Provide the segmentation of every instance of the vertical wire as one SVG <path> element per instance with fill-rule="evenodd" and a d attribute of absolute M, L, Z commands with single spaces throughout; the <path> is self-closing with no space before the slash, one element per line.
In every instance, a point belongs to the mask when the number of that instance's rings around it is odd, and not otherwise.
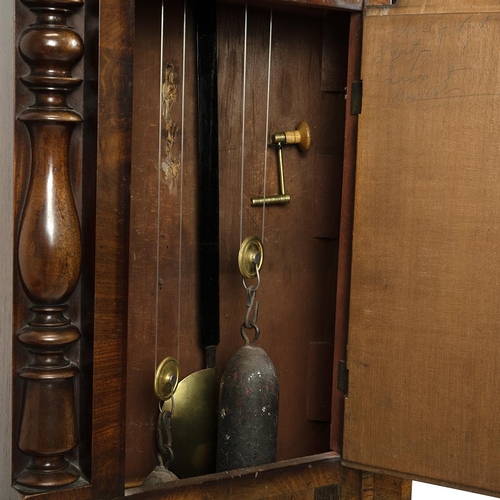
<path fill-rule="evenodd" d="M 267 173 L 268 142 L 269 132 L 269 119 L 270 97 L 271 68 L 272 52 L 272 39 L 273 17 L 273 9 L 270 10 L 269 29 L 268 61 L 267 88 L 266 117 L 265 143 L 264 156 L 264 168 L 263 191 L 262 227 L 261 241 L 264 243 L 265 229 L 266 195 Z"/>
<path fill-rule="evenodd" d="M 244 27 L 244 41 L 243 64 L 243 80 L 242 103 L 242 133 L 241 146 L 242 150 L 241 157 L 241 168 L 240 191 L 240 246 L 243 240 L 243 207 L 244 185 L 245 148 L 245 132 L 246 110 L 246 80 L 247 58 L 247 40 L 248 18 L 248 6 L 245 2 Z"/>
<path fill-rule="evenodd" d="M 162 139 L 163 97 L 163 68 L 164 46 L 164 0 L 162 0 L 161 9 L 161 30 L 160 35 L 161 39 L 160 60 L 160 68 L 159 91 L 160 100 L 159 111 L 159 135 L 158 140 L 157 193 L 157 223 L 156 268 L 156 279 L 155 288 L 156 292 L 155 315 L 155 341 L 154 364 L 154 374 L 158 363 L 158 332 L 159 310 L 159 278 L 160 234 L 161 208 L 161 179 Z"/>
<path fill-rule="evenodd" d="M 182 74 L 181 117 L 181 127 L 180 150 L 180 190 L 179 231 L 179 253 L 178 276 L 178 299 L 177 312 L 178 316 L 177 321 L 177 359 L 180 364 L 180 344 L 181 322 L 181 294 L 182 272 L 182 254 L 183 232 L 183 196 L 184 164 L 184 132 L 185 110 L 185 73 L 186 51 L 186 0 L 184 0 L 183 21 L 183 34 L 182 57 Z"/>

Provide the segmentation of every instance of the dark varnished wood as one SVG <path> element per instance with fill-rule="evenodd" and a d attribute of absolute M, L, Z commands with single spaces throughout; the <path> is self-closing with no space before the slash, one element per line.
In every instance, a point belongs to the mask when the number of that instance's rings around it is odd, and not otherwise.
<path fill-rule="evenodd" d="M 127 481 L 139 479 L 151 464 L 138 471 L 135 464 L 154 450 L 153 431 L 157 412 L 156 400 L 147 394 L 154 370 L 150 349 L 154 344 L 155 337 L 143 332 L 151 325 L 142 319 L 141 308 L 151 304 L 151 295 L 140 297 L 143 292 L 157 297 L 158 317 L 162 320 L 156 356 L 181 353 L 184 375 L 202 366 L 202 353 L 198 345 L 198 317 L 192 313 L 196 308 L 196 286 L 197 270 L 195 249 L 197 245 L 197 184 L 195 180 L 196 151 L 195 144 L 195 108 L 193 99 L 187 99 L 185 123 L 186 133 L 183 219 L 179 209 L 181 186 L 177 172 L 172 171 L 159 184 L 141 184 L 141 174 L 134 171 L 137 175 L 132 185 L 132 206 L 134 210 L 134 196 L 142 198 L 140 210 L 147 211 L 153 208 L 153 214 L 129 214 L 131 146 L 132 88 L 132 56 L 134 32 L 134 4 L 124 0 L 101 0 L 100 4 L 87 0 L 85 10 L 79 8 L 71 19 L 78 31 L 85 24 L 84 103 L 83 137 L 75 134 L 69 125 L 54 129 L 52 133 L 63 131 L 61 143 L 74 141 L 76 145 L 64 161 L 69 164 L 75 158 L 83 157 L 83 180 L 70 177 L 76 209 L 80 213 L 84 238 L 80 297 L 72 269 L 66 275 L 65 280 L 51 282 L 51 275 L 43 277 L 51 284 L 50 303 L 41 310 L 34 308 L 34 317 L 28 310 L 28 300 L 25 296 L 16 304 L 17 317 L 27 317 L 22 324 L 33 323 L 23 334 L 25 346 L 40 345 L 42 338 L 40 331 L 54 330 L 53 324 L 63 324 L 67 315 L 77 327 L 80 319 L 83 339 L 75 343 L 78 331 L 69 324 L 58 327 L 58 332 L 66 328 L 65 334 L 58 337 L 59 345 L 50 356 L 44 351 L 36 355 L 40 363 L 66 363 L 65 358 L 72 361 L 81 357 L 79 381 L 77 391 L 80 426 L 79 464 L 87 483 L 82 480 L 65 490 L 33 493 L 11 493 L 12 498 L 70 500 L 123 498 L 166 499 L 214 498 L 257 499 L 261 498 L 321 500 L 325 498 L 352 500 L 361 498 L 362 486 L 361 473 L 340 466 L 339 459 L 335 454 L 296 459 L 262 468 L 204 477 L 169 484 L 153 491 L 124 490 Z M 336 83 L 338 92 L 303 104 L 312 108 L 315 116 L 314 125 L 321 135 L 317 141 L 319 152 L 307 176 L 307 186 L 301 196 L 308 196 L 313 189 L 315 200 L 323 182 L 339 178 L 342 157 L 343 99 L 341 77 Z M 310 342 L 332 340 L 333 329 L 322 328 L 331 324 L 333 313 L 323 308 L 333 302 L 336 276 L 336 217 L 327 216 L 314 229 L 315 246 L 321 262 L 315 272 L 328 274 L 321 283 L 321 294 L 327 293 L 313 309 L 321 315 L 321 334 L 308 333 L 309 337 L 303 345 L 298 342 L 290 348 L 292 361 L 305 360 Z M 244 310 L 240 276 L 234 272 L 237 246 L 237 218 L 227 213 L 234 208 L 230 198 L 224 200 L 226 229 L 223 270 L 226 274 L 226 305 L 231 317 L 221 317 L 225 325 L 226 339 L 231 338 L 221 355 L 222 359 L 228 359 L 240 341 L 234 325 L 239 326 Z M 316 436 L 315 423 L 296 424 L 289 415 L 283 440 L 282 455 L 295 455 L 302 445 L 292 442 L 296 437 L 306 443 L 305 454 L 328 448 L 328 424 L 322 424 L 321 436 Z M 135 96 L 144 99 L 135 111 L 142 110 L 141 106 L 154 110 L 157 103 L 151 101 L 160 79 L 159 67 L 150 70 L 148 64 L 161 55 L 153 49 L 149 59 L 137 65 L 136 82 L 142 81 Z M 155 235 L 146 246 L 142 267 L 128 266 L 129 226 L 143 229 L 143 221 L 155 228 Z M 166 18 L 164 64 L 171 63 L 179 72 L 179 29 L 175 16 L 181 15 L 179 0 Z M 150 154 L 148 161 L 156 161 L 159 130 L 148 122 L 144 113 L 146 123 L 136 121 L 135 151 L 140 155 Z M 260 25 L 254 39 L 252 69 L 254 79 L 262 86 L 265 75 L 259 62 L 265 54 L 266 26 L 262 14 L 256 13 L 254 18 Z M 240 138 L 229 122 L 225 125 L 230 134 L 229 142 L 224 136 L 226 169 L 223 183 L 229 184 L 240 176 L 231 157 Z M 225 74 L 227 89 L 235 86 L 235 76 L 241 68 L 239 54 L 232 52 L 224 63 L 231 70 Z M 66 396 L 73 395 L 72 382 L 77 372 L 73 364 L 59 369 L 60 383 Z M 57 430 L 68 436 L 73 436 L 72 424 L 75 420 L 71 405 L 67 401 L 61 406 L 70 412 L 55 414 L 55 421 L 70 423 Z M 19 434 L 27 449 L 33 441 L 37 446 L 46 446 L 40 433 L 22 424 Z M 194 52 L 192 44 L 188 49 L 186 95 L 194 96 Z M 320 47 L 321 15 L 319 10 L 306 23 L 310 32 L 318 31 L 310 39 L 311 46 Z M 266 329 L 268 338 L 266 346 L 279 358 L 284 350 L 282 341 L 272 338 L 275 327 L 272 322 Z M 147 32 L 149 24 L 139 23 L 143 54 L 149 51 L 150 38 L 155 39 L 155 31 Z M 285 22 L 276 25 L 279 40 L 286 40 L 300 23 L 292 17 L 292 25 L 288 29 Z M 248 184 L 245 198 L 256 194 L 261 184 L 261 172 L 256 170 Z M 237 23 L 231 26 L 232 16 L 227 16 L 228 52 L 231 47 L 231 36 L 238 36 L 241 20 L 238 12 Z M 307 64 L 308 58 L 303 54 L 296 59 L 282 55 L 281 67 Z M 19 344 L 20 353 L 15 359 L 27 368 L 25 376 L 30 376 L 28 350 Z M 250 115 L 261 123 L 263 115 L 256 96 L 249 101 L 253 111 Z M 245 207 L 251 221 L 245 228 L 257 233 L 260 229 L 259 215 L 255 216 Z M 137 282 L 132 280 L 145 271 L 153 278 L 142 288 L 134 289 Z M 271 296 L 276 292 L 269 279 L 266 299 L 272 311 L 279 300 Z M 297 110 L 292 108 L 293 115 L 273 121 L 275 126 L 287 129 Z M 46 404 L 56 389 L 48 385 L 37 394 Z M 35 287 L 31 267 L 25 267 L 28 295 Z M 180 94 L 172 111 L 172 118 L 176 125 L 180 124 Z M 79 6 L 80 0 L 53 0 L 43 4 Z M 135 447 L 142 445 L 148 438 L 149 449 L 140 458 L 134 457 Z M 131 248 L 140 248 L 144 233 L 131 234 Z M 44 156 L 64 157 L 64 148 L 59 144 Z M 301 161 L 300 154 L 287 150 L 286 163 Z M 274 179 L 274 152 L 269 152 L 269 180 Z M 303 406 L 292 417 L 300 413 L 299 419 L 305 420 L 306 398 L 299 401 Z M 145 400 L 148 404 L 146 420 L 137 408 Z M 339 6 L 340 2 L 313 2 L 308 5 Z M 162 122 L 162 147 L 166 145 L 167 126 Z M 281 112 L 288 106 L 288 101 L 275 99 Z M 271 242 L 277 246 L 280 257 L 279 235 L 272 234 Z M 314 202 L 315 215 L 322 213 L 321 203 Z M 280 224 L 280 217 L 271 215 L 269 224 Z M 290 186 L 297 185 L 302 174 L 295 174 Z M 188 20 L 188 39 L 193 40 L 192 26 Z M 172 154 L 179 154 L 179 135 Z M 333 219 L 334 230 L 322 231 Z M 21 95 L 22 109 L 27 106 L 26 95 Z M 17 158 L 27 159 L 25 146 Z M 25 0 L 30 7 L 43 0 Z M 148 23 L 159 20 L 150 11 Z M 178 245 L 178 235 L 183 232 L 183 246 Z M 255 137 L 260 126 L 249 127 Z M 305 2 L 282 2 L 299 7 Z M 17 386 L 14 397 L 19 399 L 22 392 Z M 67 313 L 62 306 L 65 300 L 70 304 Z M 234 109 L 234 124 L 241 118 Z M 182 277 L 177 265 L 182 256 Z M 61 440 L 64 446 L 70 446 L 71 439 Z M 140 161 L 134 156 L 134 167 L 140 167 Z M 336 209 L 336 205 L 328 204 L 324 210 Z M 16 172 L 25 168 L 25 163 L 16 166 Z M 24 191 L 18 195 L 16 203 L 26 195 Z M 288 356 L 281 364 L 286 372 Z M 159 242 L 158 255 L 151 253 Z M 81 132 L 81 125 L 76 121 L 74 128 Z M 334 174 L 327 173 L 330 165 L 334 167 Z M 68 243 L 72 249 L 74 239 L 70 237 Z M 330 116 L 336 116 L 332 129 Z M 138 374 L 147 362 L 145 373 Z M 128 464 L 124 460 L 126 444 Z M 248 153 L 248 162 L 252 161 L 252 153 Z M 232 68 L 234 58 L 239 66 Z M 396 495 L 384 497 L 399 500 Z M 28 178 L 25 171 L 21 179 Z M 26 19 L 32 21 L 30 12 Z M 317 59 L 311 63 L 316 68 Z M 24 418 L 32 420 L 29 413 Z M 63 301 L 56 296 L 65 296 Z M 278 282 L 284 278 L 278 275 Z"/>
<path fill-rule="evenodd" d="M 272 464 L 184 480 L 180 483 L 172 482 L 159 487 L 136 488 L 129 490 L 127 497 L 136 500 L 196 500 L 200 498 L 239 500 L 280 500 L 284 499 L 317 500 L 411 500 L 411 481 L 347 468 L 341 465 L 340 457 L 333 453 L 326 453 L 305 458 L 288 460 Z"/>
<path fill-rule="evenodd" d="M 137 6 L 135 16 L 135 25 L 149 25 L 149 30 L 137 29 L 134 41 L 134 69 L 132 143 L 130 229 L 130 252 L 129 281 L 136 284 L 128 291 L 128 341 L 126 395 L 128 403 L 126 409 L 126 431 L 125 476 L 127 485 L 140 484 L 156 465 L 156 455 L 144 450 L 153 450 L 155 446 L 154 432 L 157 424 L 158 403 L 151 385 L 156 367 L 154 356 L 158 297 L 168 292 L 170 287 L 163 288 L 158 282 L 157 261 L 158 256 L 157 227 L 162 207 L 158 205 L 158 146 L 160 130 L 158 103 L 146 89 L 154 86 L 155 95 L 159 92 L 161 73 L 161 2 L 144 2 Z M 149 122 L 151 126 L 143 126 L 152 115 L 157 118 Z M 177 318 L 173 313 L 167 317 Z"/>
<path fill-rule="evenodd" d="M 311 7 L 318 12 L 322 12 L 318 8 L 322 9 L 323 11 L 328 10 L 362 11 L 363 0 L 248 0 L 228 0 L 229 2 L 234 3 L 247 4 L 252 6 L 268 8 L 269 7 L 290 8 L 294 9 L 298 7 L 300 9 Z M 380 1 L 387 5 L 391 0 L 374 0 L 379 1 L 378 5 L 381 5 Z"/>
<path fill-rule="evenodd" d="M 79 372 L 79 368 L 65 357 L 65 351 L 81 337 L 79 330 L 68 317 L 66 303 L 75 289 L 80 274 L 81 256 L 81 239 L 79 222 L 70 180 L 69 148 L 74 126 L 82 120 L 81 116 L 67 104 L 67 94 L 82 83 L 80 79 L 72 75 L 72 69 L 83 56 L 83 42 L 80 35 L 69 26 L 67 16 L 74 10 L 82 7 L 83 1 L 62 1 L 46 2 L 33 0 L 23 2 L 36 13 L 36 21 L 23 31 L 19 40 L 19 52 L 31 70 L 20 78 L 23 84 L 32 91 L 35 97 L 34 103 L 20 113 L 19 118 L 27 127 L 31 142 L 31 174 L 19 230 L 18 243 L 19 276 L 25 292 L 31 303 L 32 318 L 18 333 L 18 339 L 32 355 L 30 363 L 17 371 L 24 382 L 23 405 L 19 431 L 19 448 L 31 457 L 24 471 L 15 478 L 18 484 L 33 488 L 54 488 L 74 482 L 80 475 L 78 467 L 68 462 L 64 455 L 78 445 L 78 436 L 74 386 L 74 380 Z"/>
<path fill-rule="evenodd" d="M 342 469 L 339 456 L 335 454 L 322 454 L 306 458 L 293 459 L 274 464 L 266 465 L 183 480 L 181 485 L 174 482 L 166 484 L 160 489 L 152 487 L 130 490 L 130 497 L 136 500 L 196 500 L 200 498 L 225 498 L 229 500 L 248 500 L 292 498 L 305 499 L 314 498 L 315 490 L 333 484 L 338 485 L 339 491 L 342 480 Z"/>
<path fill-rule="evenodd" d="M 0 44 L 3 48 L 2 63 L 4 70 L 0 74 L 0 87 L 2 91 L 0 95 L 0 104 L 2 111 L 0 115 L 0 170 L 0 232 L 2 236 L 0 240 L 0 281 L 1 285 L 0 290 L 0 401 L 0 476 L 0 498 L 8 498 L 12 474 L 11 456 L 12 434 L 12 353 L 13 337 L 12 333 L 13 315 L 12 295 L 14 270 L 12 255 L 14 243 L 13 227 L 14 185 L 14 130 L 12 126 L 12 118 L 14 114 L 14 59 L 15 47 L 14 26 L 11 21 L 14 16 L 14 2 L 8 2 L 3 7 L 2 15 L 0 19 Z"/>
<path fill-rule="evenodd" d="M 350 277 L 352 249 L 352 236 L 357 137 L 358 116 L 350 114 L 352 95 L 350 91 L 353 82 L 360 79 L 361 38 L 362 34 L 362 14 L 353 14 L 350 21 L 349 42 L 349 55 L 347 73 L 347 83 L 346 118 L 344 148 L 344 166 L 343 170 L 338 264 L 338 279 L 336 305 L 335 338 L 333 368 L 332 417 L 332 424 L 330 438 L 330 445 L 331 449 L 341 453 L 342 449 L 344 403 L 345 394 L 338 389 L 339 362 L 346 359 L 347 347 Z"/>
<path fill-rule="evenodd" d="M 319 238 L 311 221 L 313 208 L 318 213 L 332 209 L 331 203 L 315 206 L 315 192 L 324 184 L 331 187 L 341 174 L 344 94 L 321 92 L 322 19 L 276 10 L 272 11 L 272 53 L 269 119 L 269 133 L 293 129 L 300 120 L 307 120 L 312 130 L 312 148 L 302 155 L 297 148 L 288 145 L 284 152 L 287 188 L 293 197 L 288 205 L 266 207 L 264 244 L 266 255 L 261 274 L 263 281 L 258 292 L 260 337 L 258 343 L 268 353 L 276 368 L 280 382 L 280 408 L 278 428 L 278 458 L 283 459 L 307 455 L 328 450 L 329 423 L 307 420 L 307 380 L 309 347 L 311 342 L 331 342 L 333 338 L 333 307 L 337 241 L 333 238 Z M 221 339 L 218 358 L 222 367 L 243 342 L 238 333 L 245 313 L 245 296 L 236 262 L 240 241 L 240 205 L 243 237 L 262 234 L 263 208 L 250 207 L 250 197 L 264 193 L 264 160 L 267 155 L 266 195 L 278 192 L 276 151 L 265 146 L 268 50 L 271 11 L 266 9 L 248 9 L 247 65 L 243 186 L 241 186 L 242 147 L 244 7 L 222 4 L 219 11 L 219 96 L 221 224 Z"/>
<path fill-rule="evenodd" d="M 95 285 L 93 354 L 91 483 L 93 487 L 93 498 L 105 499 L 121 494 L 124 487 L 125 386 L 127 349 L 128 239 L 131 132 L 132 78 L 132 53 L 134 10 L 129 0 L 109 0 L 100 4 L 99 17 L 99 76 L 97 120 L 99 124 L 97 141 L 96 211 L 95 248 Z"/>
<path fill-rule="evenodd" d="M 362 500 L 411 500 L 412 485 L 411 481 L 395 477 L 386 476 L 381 474 L 377 474 L 372 472 L 363 472 L 361 477 L 362 485 Z"/>
<path fill-rule="evenodd" d="M 182 377 L 202 367 L 203 352 L 199 344 L 199 316 L 196 290 L 200 280 L 196 257 L 199 207 L 196 168 L 195 74 L 192 65 L 195 40 L 189 3 L 187 12 L 186 77 L 182 82 L 182 2 L 169 2 L 165 8 L 164 40 L 160 41 L 160 4 L 143 4 L 137 9 L 134 70 L 134 116 L 130 257 L 129 324 L 126 485 L 138 485 L 154 466 L 156 460 L 154 434 L 158 412 L 152 386 L 155 365 L 165 356 L 179 357 Z M 261 317 L 264 333 L 259 342 L 280 365 L 283 376 L 280 459 L 302 456 L 328 450 L 329 415 L 319 419 L 306 409 L 314 405 L 329 406 L 329 399 L 306 394 L 308 384 L 325 377 L 331 380 L 331 364 L 320 374 L 307 355 L 312 345 L 333 341 L 333 318 L 336 280 L 338 228 L 343 145 L 345 68 L 340 68 L 335 77 L 335 92 L 322 91 L 322 61 L 327 58 L 329 67 L 345 64 L 347 33 L 336 40 L 337 59 L 321 40 L 323 29 L 348 22 L 347 15 L 331 11 L 326 25 L 319 16 L 303 16 L 275 10 L 274 21 L 271 109 L 272 131 L 283 130 L 295 126 L 299 116 L 308 119 L 314 128 L 314 149 L 304 156 L 291 146 L 284 154 L 296 199 L 289 207 L 268 207 L 266 238 L 271 234 L 272 247 L 262 275 L 269 284 L 267 291 L 262 286 Z M 221 334 L 225 337 L 218 349 L 219 371 L 242 343 L 239 331 L 245 310 L 245 293 L 236 263 L 239 246 L 239 212 L 240 208 L 243 32 L 244 7 L 221 3 L 218 7 L 220 149 L 221 273 Z M 249 199 L 262 190 L 264 153 L 268 159 L 268 193 L 277 188 L 276 151 L 266 148 L 265 128 L 268 45 L 270 10 L 249 9 L 245 192 L 243 199 L 243 236 L 261 233 L 262 209 L 249 207 Z M 297 275 L 295 285 L 288 284 L 288 272 L 277 263 L 285 250 L 287 267 L 292 268 L 294 255 L 290 244 L 306 226 L 308 237 L 300 240 L 305 285 Z M 288 370 L 293 366 L 304 372 L 304 398 L 296 398 L 296 383 Z M 293 301 L 299 302 L 306 295 L 309 315 L 295 314 L 291 320 L 283 310 L 294 310 Z M 159 95 L 152 97 L 151 86 L 159 90 L 161 45 L 163 43 L 162 114 L 159 118 Z M 181 98 L 185 91 L 184 145 L 181 171 Z M 305 215 L 313 207 L 315 224 L 309 228 Z M 297 78 L 290 78 L 289 69 L 296 66 L 301 69 Z M 272 312 L 285 315 L 282 325 Z M 158 156 L 159 125 L 161 129 L 161 152 Z M 331 390 L 327 382 L 323 395 Z M 308 84 L 313 90 L 301 92 Z M 287 81 L 285 91 L 280 81 Z"/>

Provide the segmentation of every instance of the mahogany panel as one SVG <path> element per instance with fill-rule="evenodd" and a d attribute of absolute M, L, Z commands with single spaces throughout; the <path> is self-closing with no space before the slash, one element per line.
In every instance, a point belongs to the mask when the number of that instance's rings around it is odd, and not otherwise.
<path fill-rule="evenodd" d="M 206 290 L 206 284 L 200 283 L 199 269 L 199 191 L 204 186 L 199 186 L 198 163 L 196 39 L 192 3 L 187 2 L 185 13 L 183 0 L 171 2 L 166 14 L 163 44 L 163 58 L 164 84 L 162 93 L 163 105 L 159 188 L 162 217 L 159 218 L 159 236 L 160 240 L 158 272 L 165 285 L 160 289 L 158 317 L 159 322 L 157 355 L 159 360 L 167 356 L 174 356 L 179 361 L 181 378 L 205 367 L 205 356 L 200 340 L 200 320 L 199 315 L 200 287 L 205 285 L 205 293 L 217 293 L 217 290 Z M 184 14 L 186 24 L 184 33 Z"/>
<path fill-rule="evenodd" d="M 198 198 L 196 130 L 196 94 L 195 41 L 191 5 L 187 6 L 184 31 L 184 1 L 176 1 L 165 4 L 162 23 L 160 2 L 138 5 L 136 23 L 134 105 L 130 263 L 130 280 L 129 349 L 128 365 L 126 483 L 130 486 L 140 484 L 157 463 L 155 434 L 158 415 L 158 403 L 153 390 L 155 368 L 164 357 L 172 356 L 179 361 L 181 378 L 203 367 L 204 358 L 199 339 L 198 290 Z M 152 91 L 152 81 L 157 89 Z"/>
<path fill-rule="evenodd" d="M 161 2 L 142 2 L 137 4 L 135 18 L 134 69 L 131 183 L 129 280 L 131 284 L 128 293 L 128 323 L 126 432 L 125 439 L 126 445 L 125 470 L 126 484 L 141 482 L 153 469 L 156 464 L 155 442 L 155 431 L 157 422 L 158 404 L 153 388 L 157 359 L 158 318 L 159 296 L 162 286 L 159 282 L 158 269 L 159 236 L 158 227 L 160 214 L 159 183 L 159 155 L 158 148 L 160 135 L 159 106 L 161 67 L 161 25 L 162 19 Z"/>
<path fill-rule="evenodd" d="M 341 193 L 341 206 L 338 266 L 338 272 L 333 369 L 332 408 L 331 410 L 332 420 L 330 439 L 331 450 L 341 453 L 342 447 L 344 408 L 344 402 L 345 394 L 338 389 L 339 375 L 339 364 L 341 360 L 346 360 L 347 352 L 347 342 L 349 319 L 349 303 L 352 250 L 352 238 L 354 207 L 355 174 L 357 145 L 358 115 L 350 113 L 352 98 L 352 83 L 360 80 L 362 36 L 362 14 L 353 14 L 350 21 L 347 78 L 346 118 L 344 144 L 344 162 Z"/>
<path fill-rule="evenodd" d="M 97 118 L 99 126 L 97 144 L 96 219 L 95 295 L 92 421 L 92 437 L 91 480 L 94 498 L 108 498 L 119 495 L 123 491 L 124 479 L 125 396 L 126 390 L 128 267 L 129 202 L 132 98 L 132 52 L 134 11 L 128 0 L 108 0 L 100 4 L 100 15 L 98 111 Z"/>
<path fill-rule="evenodd" d="M 15 74 L 14 57 L 15 50 L 14 43 L 14 2 L 4 2 L 0 8 L 0 45 L 3 49 L 0 58 L 0 63 L 3 70 L 0 75 L 0 87 L 3 91 L 0 95 L 0 104 L 2 111 L 0 115 L 0 150 L 2 154 L 0 158 L 0 232 L 2 236 L 0 243 L 0 308 L 0 404 L 1 409 L 0 416 L 0 497 L 8 499 L 12 476 L 11 450 L 12 446 L 12 374 L 13 302 L 12 298 L 13 280 L 14 271 L 13 267 L 14 259 L 13 255 L 14 241 L 13 231 L 14 223 L 13 211 L 14 201 L 14 130 L 12 124 L 12 118 L 14 114 L 14 83 Z"/>

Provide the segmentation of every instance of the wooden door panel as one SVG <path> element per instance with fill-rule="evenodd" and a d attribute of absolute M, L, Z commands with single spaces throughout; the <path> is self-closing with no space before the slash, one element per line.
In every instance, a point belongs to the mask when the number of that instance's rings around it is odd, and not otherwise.
<path fill-rule="evenodd" d="M 500 280 L 500 159 L 498 141 L 500 133 L 499 68 L 498 46 L 500 31 L 500 16 L 487 1 L 487 13 L 466 13 L 443 15 L 397 15 L 402 12 L 414 12 L 419 2 L 403 2 L 395 10 L 385 9 L 386 15 L 365 18 L 362 75 L 364 83 L 364 99 L 359 132 L 350 319 L 348 346 L 349 390 L 345 408 L 344 457 L 345 461 L 492 492 L 500 490 L 500 419 L 498 415 L 498 390 L 500 375 L 496 362 L 500 354 L 498 291 Z"/>

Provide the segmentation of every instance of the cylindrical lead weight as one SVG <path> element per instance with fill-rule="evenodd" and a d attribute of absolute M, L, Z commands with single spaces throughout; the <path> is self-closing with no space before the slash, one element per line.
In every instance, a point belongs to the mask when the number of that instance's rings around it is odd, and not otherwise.
<path fill-rule="evenodd" d="M 279 386 L 276 371 L 269 357 L 262 348 L 251 345 L 245 345 L 236 352 L 227 365 L 221 381 L 219 411 L 217 455 L 217 472 L 274 462 L 276 458 L 278 412 Z"/>

